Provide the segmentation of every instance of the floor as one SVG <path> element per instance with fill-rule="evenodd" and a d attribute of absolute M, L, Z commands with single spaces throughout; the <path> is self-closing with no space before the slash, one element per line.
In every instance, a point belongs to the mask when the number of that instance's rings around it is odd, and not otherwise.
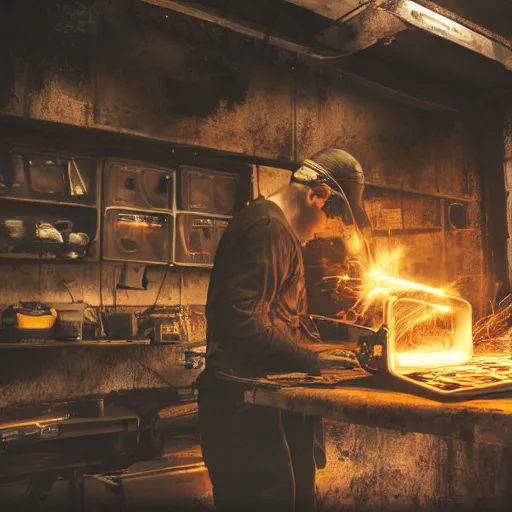
<path fill-rule="evenodd" d="M 85 475 L 74 483 L 67 481 L 57 481 L 48 493 L 41 493 L 35 497 L 28 492 L 28 482 L 0 486 L 0 509 L 19 512 L 71 511 L 75 512 L 115 512 L 178 511 L 207 512 L 213 510 L 210 481 L 202 460 L 199 446 L 186 440 L 176 440 L 176 445 L 172 451 L 163 457 L 150 462 L 138 463 L 132 466 L 122 475 L 113 477 L 109 476 Z"/>

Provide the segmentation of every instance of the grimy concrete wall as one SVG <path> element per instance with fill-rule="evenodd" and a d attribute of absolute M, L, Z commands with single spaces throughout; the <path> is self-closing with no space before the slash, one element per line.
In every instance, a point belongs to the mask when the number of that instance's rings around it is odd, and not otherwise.
<path fill-rule="evenodd" d="M 505 447 L 488 444 L 480 444 L 437 436 L 347 424 L 334 421 L 325 421 L 327 462 L 326 468 L 318 472 L 317 481 L 320 509 L 324 512 L 351 510 L 363 512 L 376 511 L 432 511 L 436 510 L 457 511 L 503 511 L 511 509 L 510 472 L 511 464 L 510 451 Z"/>
<path fill-rule="evenodd" d="M 360 159 L 370 183 L 431 193 L 438 193 L 470 198 L 473 229 L 446 238 L 449 270 L 440 267 L 443 239 L 439 232 L 379 240 L 382 251 L 397 243 L 407 248 L 404 271 L 412 277 L 432 282 L 464 276 L 460 284 L 474 304 L 478 305 L 483 291 L 481 236 L 478 217 L 479 186 L 467 125 L 461 117 L 424 111 L 378 96 L 334 70 L 280 52 L 268 46 L 184 17 L 143 4 L 132 7 L 132 1 L 54 0 L 39 3 L 10 0 L 2 3 L 0 19 L 0 77 L 0 114 L 136 134 L 146 137 L 285 161 L 297 161 L 328 145 L 346 149 Z M 2 267 L 1 304 L 11 303 L 26 297 L 27 291 L 33 289 L 39 299 L 68 300 L 62 280 L 67 281 L 77 299 L 99 304 L 99 269 L 93 265 L 66 266 L 25 263 Z M 170 272 L 161 297 L 161 303 L 204 303 L 209 272 L 188 270 Z M 157 269 L 150 274 L 148 291 L 118 292 L 117 304 L 143 305 L 153 303 L 162 275 Z M 287 174 L 262 170 L 261 189 L 265 196 L 287 180 Z M 117 265 L 103 265 L 103 303 L 111 304 Z"/>

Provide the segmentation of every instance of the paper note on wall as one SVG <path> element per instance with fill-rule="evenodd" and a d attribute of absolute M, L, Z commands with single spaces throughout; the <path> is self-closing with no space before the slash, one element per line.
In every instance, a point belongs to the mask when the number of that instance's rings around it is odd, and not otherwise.
<path fill-rule="evenodd" d="M 399 207 L 394 209 L 382 209 L 379 216 L 379 229 L 403 229 L 402 211 Z"/>

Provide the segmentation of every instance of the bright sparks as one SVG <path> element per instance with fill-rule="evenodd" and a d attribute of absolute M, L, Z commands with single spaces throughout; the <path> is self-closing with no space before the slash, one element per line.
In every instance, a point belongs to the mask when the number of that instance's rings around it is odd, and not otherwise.
<path fill-rule="evenodd" d="M 345 313 L 345 319 L 356 319 L 373 328 L 377 328 L 384 324 L 388 327 L 389 363 L 393 370 L 405 371 L 458 364 L 464 364 L 472 355 L 471 316 L 471 306 L 465 301 L 453 295 L 449 287 L 438 288 L 397 277 L 399 263 L 403 253 L 399 250 L 395 250 L 387 257 L 380 257 L 358 282 L 357 299 L 351 309 Z M 341 286 L 346 285 L 349 276 L 340 276 L 339 281 Z"/>

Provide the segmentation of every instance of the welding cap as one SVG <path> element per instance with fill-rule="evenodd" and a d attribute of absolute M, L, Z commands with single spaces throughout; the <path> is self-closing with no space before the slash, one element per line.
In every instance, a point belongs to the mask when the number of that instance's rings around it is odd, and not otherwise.
<path fill-rule="evenodd" d="M 334 148 L 326 148 L 317 153 L 310 158 L 303 161 L 299 169 L 292 175 L 292 182 L 300 183 L 312 187 L 325 185 L 329 188 L 331 193 L 324 207 L 324 211 L 329 218 L 340 217 L 347 223 L 347 215 L 350 216 L 347 205 L 349 203 L 358 224 L 366 224 L 367 218 L 361 203 L 360 194 L 350 194 L 352 201 L 348 200 L 344 188 L 355 188 L 363 190 L 364 184 L 364 174 L 360 163 L 350 154 L 342 150 Z"/>

